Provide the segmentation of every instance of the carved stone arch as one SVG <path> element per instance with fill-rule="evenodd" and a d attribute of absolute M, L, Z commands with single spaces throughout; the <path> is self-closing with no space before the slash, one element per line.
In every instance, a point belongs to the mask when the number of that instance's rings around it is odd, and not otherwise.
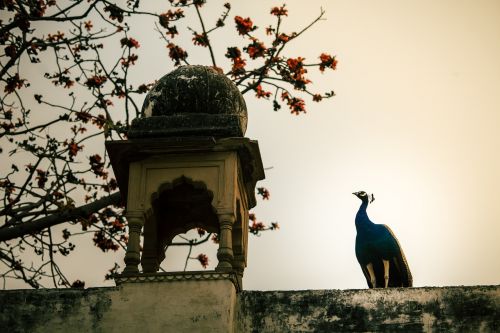
<path fill-rule="evenodd" d="M 209 232 L 216 233 L 219 231 L 218 219 L 216 209 L 212 206 L 213 196 L 212 191 L 208 190 L 206 184 L 200 181 L 194 181 L 186 176 L 182 176 L 170 182 L 164 183 L 159 186 L 157 191 L 151 195 L 151 207 L 146 214 L 146 220 L 144 228 L 144 246 L 142 260 L 143 271 L 148 273 L 157 271 L 162 261 L 164 260 L 166 247 L 171 244 L 174 237 L 195 228 L 203 228 Z"/>

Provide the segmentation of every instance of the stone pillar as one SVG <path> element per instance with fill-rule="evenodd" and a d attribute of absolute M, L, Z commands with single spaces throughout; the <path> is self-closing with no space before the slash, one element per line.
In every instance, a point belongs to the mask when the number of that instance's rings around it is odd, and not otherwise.
<path fill-rule="evenodd" d="M 219 248 L 217 253 L 217 257 L 219 261 L 218 265 L 216 268 L 217 271 L 231 271 L 233 267 L 232 268 L 232 263 L 234 258 L 232 244 L 232 230 L 235 219 L 234 214 L 220 214 L 219 217 L 220 232 L 219 235 Z"/>
<path fill-rule="evenodd" d="M 129 236 L 125 258 L 124 260 L 126 264 L 126 266 L 123 272 L 125 274 L 135 274 L 139 272 L 138 266 L 140 262 L 140 237 L 142 228 L 144 224 L 144 216 L 143 211 L 137 210 L 135 211 L 127 211 L 126 215 L 127 217 L 129 229 Z"/>

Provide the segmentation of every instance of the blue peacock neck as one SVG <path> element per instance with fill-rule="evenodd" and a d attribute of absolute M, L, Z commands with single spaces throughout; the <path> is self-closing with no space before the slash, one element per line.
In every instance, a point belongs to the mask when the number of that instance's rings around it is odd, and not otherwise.
<path fill-rule="evenodd" d="M 372 223 L 367 214 L 367 210 L 368 202 L 367 200 L 363 201 L 356 215 L 355 220 L 355 225 L 357 230 L 370 228 L 369 227 L 374 224 Z"/>

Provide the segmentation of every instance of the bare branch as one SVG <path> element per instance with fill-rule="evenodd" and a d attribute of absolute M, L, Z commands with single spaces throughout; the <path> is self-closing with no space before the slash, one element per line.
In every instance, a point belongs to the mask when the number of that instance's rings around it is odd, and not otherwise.
<path fill-rule="evenodd" d="M 104 197 L 93 202 L 73 209 L 68 209 L 52 215 L 32 221 L 20 224 L 0 230 L 0 241 L 5 241 L 19 237 L 28 234 L 38 232 L 46 228 L 79 218 L 86 218 L 93 213 L 110 205 L 119 205 L 121 202 L 121 194 L 118 192 L 105 197 Z"/>

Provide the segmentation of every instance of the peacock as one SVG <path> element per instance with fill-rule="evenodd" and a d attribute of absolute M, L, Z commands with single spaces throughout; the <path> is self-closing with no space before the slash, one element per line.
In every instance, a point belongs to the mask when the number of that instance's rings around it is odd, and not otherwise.
<path fill-rule="evenodd" d="M 406 287 L 412 287 L 413 281 L 409 266 L 402 249 L 396 237 L 390 228 L 386 225 L 373 223 L 367 215 L 367 206 L 374 201 L 374 196 L 363 191 L 352 193 L 362 201 L 362 203 L 355 217 L 355 224 L 357 233 L 356 237 L 355 250 L 356 256 L 368 284 L 369 288 Z"/>

